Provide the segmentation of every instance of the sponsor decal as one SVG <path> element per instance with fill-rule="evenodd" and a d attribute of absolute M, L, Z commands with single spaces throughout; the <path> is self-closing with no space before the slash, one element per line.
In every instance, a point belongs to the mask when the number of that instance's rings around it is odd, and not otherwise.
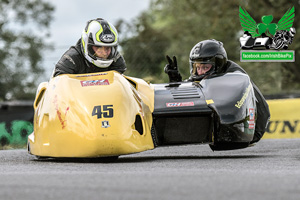
<path fill-rule="evenodd" d="M 102 42 L 106 43 L 113 42 L 115 40 L 115 36 L 112 34 L 105 34 L 101 36 L 100 39 Z"/>
<path fill-rule="evenodd" d="M 257 23 L 247 11 L 243 8 L 239 6 L 239 16 L 241 25 L 243 29 L 244 33 L 242 37 L 240 37 L 240 48 L 241 46 L 240 60 L 243 62 L 295 62 L 295 51 L 286 51 L 292 43 L 296 33 L 296 30 L 293 26 L 295 15 L 295 8 L 293 7 L 288 10 L 281 18 L 277 23 L 273 22 L 273 15 L 265 15 L 261 17 L 262 23 Z"/>
<path fill-rule="evenodd" d="M 208 100 L 206 100 L 207 105 L 212 104 L 215 102 L 211 99 Z"/>
<path fill-rule="evenodd" d="M 300 120 L 292 120 L 285 119 L 281 120 L 271 120 L 268 124 L 266 130 L 265 138 L 300 138 Z"/>
<path fill-rule="evenodd" d="M 270 120 L 267 126 L 266 131 L 263 137 L 264 139 L 268 139 L 291 138 L 300 138 L 300 98 L 290 98 L 288 99 L 277 99 L 267 100 L 268 106 L 269 104 L 270 114 Z"/>
<path fill-rule="evenodd" d="M 254 108 L 249 108 L 249 119 L 248 123 L 249 125 L 249 129 L 254 129 L 255 127 L 255 112 Z"/>
<path fill-rule="evenodd" d="M 84 87 L 89 86 L 104 85 L 109 85 L 109 83 L 108 79 L 102 79 L 98 80 L 93 80 L 81 81 L 81 86 Z"/>
<path fill-rule="evenodd" d="M 251 89 L 252 85 L 250 83 L 246 90 L 244 94 L 243 95 L 243 96 L 240 101 L 237 101 L 237 104 L 236 102 L 235 107 L 240 108 L 244 103 Z"/>
<path fill-rule="evenodd" d="M 255 126 L 254 122 L 250 122 L 249 120 L 249 124 L 248 122 L 249 126 L 248 128 L 250 129 L 254 129 L 255 127 Z"/>
<path fill-rule="evenodd" d="M 255 119 L 255 113 L 254 108 L 249 108 L 249 121 L 254 121 Z"/>
<path fill-rule="evenodd" d="M 190 106 L 194 106 L 194 102 L 180 102 L 176 103 L 166 103 L 166 106 L 169 107 L 179 107 Z"/>
<path fill-rule="evenodd" d="M 106 128 L 110 127 L 109 122 L 110 121 L 102 121 L 102 126 L 100 127 L 105 128 Z"/>
<path fill-rule="evenodd" d="M 96 74 L 88 74 L 76 76 L 77 77 L 88 77 L 95 76 L 106 75 L 109 73 L 100 73 Z"/>

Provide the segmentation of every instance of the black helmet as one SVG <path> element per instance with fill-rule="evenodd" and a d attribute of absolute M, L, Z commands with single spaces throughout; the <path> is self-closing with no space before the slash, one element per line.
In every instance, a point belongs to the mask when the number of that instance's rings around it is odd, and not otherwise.
<path fill-rule="evenodd" d="M 193 47 L 190 53 L 189 59 L 190 65 L 190 71 L 191 77 L 196 77 L 194 78 L 200 79 L 207 75 L 213 74 L 216 73 L 221 73 L 226 65 L 227 61 L 227 54 L 222 42 L 212 39 L 208 40 L 205 40 L 198 43 Z M 212 66 L 210 70 L 203 75 L 198 76 L 196 68 L 194 63 L 211 64 L 212 64 Z"/>

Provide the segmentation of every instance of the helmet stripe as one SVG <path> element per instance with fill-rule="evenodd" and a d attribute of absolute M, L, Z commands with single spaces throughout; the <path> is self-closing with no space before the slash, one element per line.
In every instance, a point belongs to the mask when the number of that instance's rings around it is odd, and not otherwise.
<path fill-rule="evenodd" d="M 101 23 L 97 21 L 97 24 L 98 22 L 100 26 L 100 30 L 96 33 L 95 37 L 96 35 L 96 39 L 97 41 L 102 43 L 100 39 L 100 35 L 103 31 L 103 29 Z"/>

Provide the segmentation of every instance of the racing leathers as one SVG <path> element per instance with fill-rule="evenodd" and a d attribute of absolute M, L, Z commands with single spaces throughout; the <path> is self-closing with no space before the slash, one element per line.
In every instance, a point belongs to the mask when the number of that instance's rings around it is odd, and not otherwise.
<path fill-rule="evenodd" d="M 250 143 L 254 143 L 259 141 L 261 139 L 265 132 L 268 123 L 270 118 L 270 114 L 269 107 L 264 97 L 258 88 L 253 82 L 251 79 L 251 81 L 255 95 L 257 102 L 256 100 L 257 114 L 257 118 L 255 128 L 255 133 L 253 139 Z M 171 82 L 178 82 L 182 81 L 182 79 L 177 67 L 171 66 L 175 64 L 171 62 L 171 63 L 167 64 L 164 70 L 169 76 L 170 83 Z M 224 70 L 220 73 L 231 73 L 229 72 L 239 71 L 245 74 L 247 74 L 247 72 L 240 66 L 236 63 L 230 60 L 228 60 L 225 67 L 223 68 Z M 192 75 L 186 80 L 184 81 L 200 81 L 198 78 Z"/>
<path fill-rule="evenodd" d="M 86 60 L 81 50 L 81 41 L 79 38 L 79 40 L 75 46 L 71 46 L 63 55 L 56 65 L 52 76 L 54 77 L 61 74 L 80 74 L 89 73 L 102 72 L 111 70 L 115 70 L 119 72 L 120 73 L 124 73 L 126 70 L 126 66 L 125 61 L 122 55 L 118 52 L 116 57 L 112 63 L 109 67 L 103 68 L 98 67 L 91 63 Z"/>

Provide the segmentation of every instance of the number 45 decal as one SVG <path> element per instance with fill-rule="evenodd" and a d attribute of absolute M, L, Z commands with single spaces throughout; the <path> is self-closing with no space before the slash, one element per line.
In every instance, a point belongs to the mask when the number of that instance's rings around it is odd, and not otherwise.
<path fill-rule="evenodd" d="M 102 118 L 102 117 L 105 118 L 112 118 L 114 114 L 113 111 L 113 105 L 102 105 L 104 106 L 99 105 L 94 107 L 92 112 L 92 116 L 97 115 L 97 119 Z"/>

